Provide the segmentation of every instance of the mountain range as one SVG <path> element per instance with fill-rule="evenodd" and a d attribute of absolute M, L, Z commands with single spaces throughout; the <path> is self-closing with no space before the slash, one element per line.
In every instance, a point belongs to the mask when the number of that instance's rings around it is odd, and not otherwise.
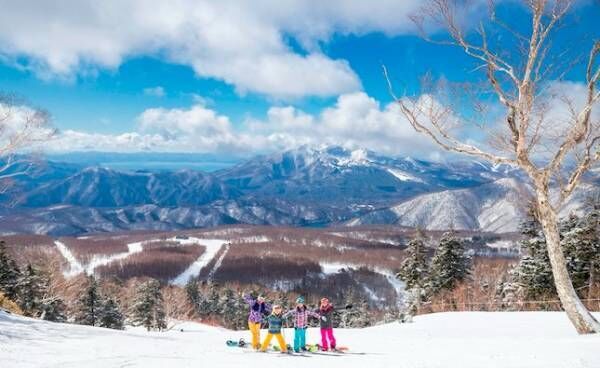
<path fill-rule="evenodd" d="M 530 189 L 519 171 L 509 166 L 489 164 L 471 160 L 437 163 L 407 157 L 399 158 L 386 157 L 367 150 L 349 150 L 339 147 L 312 148 L 307 146 L 279 153 L 254 157 L 230 167 L 211 172 L 192 170 L 133 171 L 48 160 L 22 164 L 33 166 L 27 175 L 17 177 L 10 191 L 0 196 L 0 231 L 68 235 L 95 232 L 127 230 L 168 230 L 234 224 L 246 224 L 308 226 L 389 224 L 437 229 L 451 228 L 500 232 L 513 232 L 525 214 Z M 570 204 L 570 209 L 578 210 L 579 202 Z M 580 203 L 584 195 L 580 193 L 575 196 Z M 596 187 L 588 186 L 583 191 Z"/>

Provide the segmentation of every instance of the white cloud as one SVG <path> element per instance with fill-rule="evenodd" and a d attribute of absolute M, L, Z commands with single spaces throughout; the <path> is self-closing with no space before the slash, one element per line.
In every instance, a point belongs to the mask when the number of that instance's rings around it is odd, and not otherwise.
<path fill-rule="evenodd" d="M 420 0 L 341 1 L 312 1 L 290 0 L 285 2 L 232 0 L 216 1 L 187 0 L 161 1 L 133 0 L 66 0 L 55 2 L 40 0 L 22 0 L 4 4 L 0 13 L 0 58 L 11 60 L 35 71 L 42 76 L 68 78 L 100 68 L 117 68 L 126 58 L 138 55 L 152 55 L 191 66 L 199 76 L 219 79 L 231 84 L 241 93 L 255 92 L 279 98 L 294 98 L 306 96 L 329 96 L 356 91 L 361 88 L 359 78 L 344 60 L 334 60 L 322 53 L 318 43 L 328 41 L 334 33 L 349 34 L 362 34 L 375 31 L 396 34 L 410 31 L 413 27 L 406 16 L 419 8 Z M 305 49 L 306 53 L 300 54 L 287 45 L 285 39 L 290 36 L 296 38 Z"/>
<path fill-rule="evenodd" d="M 166 93 L 163 87 L 159 86 L 154 87 L 144 88 L 143 93 L 148 96 L 157 97 L 163 97 L 167 94 Z"/>
<path fill-rule="evenodd" d="M 304 145 L 338 145 L 350 148 L 366 148 L 383 153 L 397 155 L 408 155 L 427 158 L 435 158 L 438 150 L 427 138 L 415 132 L 406 121 L 396 105 L 392 103 L 383 107 L 374 99 L 361 92 L 341 95 L 335 104 L 316 115 L 309 114 L 291 106 L 269 108 L 265 120 L 249 119 L 237 125 L 233 124 L 228 117 L 220 114 L 200 103 L 185 109 L 150 108 L 137 117 L 137 131 L 116 135 L 90 134 L 73 131 L 66 131 L 48 146 L 48 150 L 76 151 L 81 150 L 181 152 L 234 152 L 241 156 L 288 149 Z"/>

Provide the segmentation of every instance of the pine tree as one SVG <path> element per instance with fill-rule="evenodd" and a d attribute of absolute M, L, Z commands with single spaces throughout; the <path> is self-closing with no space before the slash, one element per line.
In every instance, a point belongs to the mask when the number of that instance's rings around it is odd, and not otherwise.
<path fill-rule="evenodd" d="M 465 280 L 470 274 L 471 262 L 471 258 L 467 253 L 463 242 L 450 233 L 445 233 L 442 237 L 433 257 L 431 262 L 430 271 L 430 280 L 428 285 L 433 292 L 437 292 L 441 290 L 452 290 L 458 282 Z"/>
<path fill-rule="evenodd" d="M 38 317 L 42 312 L 42 300 L 47 288 L 46 281 L 32 265 L 28 264 L 25 271 L 21 276 L 18 282 L 17 297 L 18 304 L 26 316 Z"/>
<path fill-rule="evenodd" d="M 189 302 L 194 306 L 194 310 L 198 311 L 200 300 L 200 295 L 198 286 L 198 282 L 195 278 L 191 277 L 190 277 L 185 287 L 186 294 Z"/>
<path fill-rule="evenodd" d="M 53 297 L 43 300 L 41 307 L 42 312 L 40 318 L 44 320 L 55 322 L 67 322 L 66 310 L 66 306 L 63 300 L 57 297 Z"/>
<path fill-rule="evenodd" d="M 75 323 L 84 325 L 97 326 L 99 325 L 100 314 L 103 302 L 98 290 L 98 283 L 93 275 L 88 277 L 87 285 L 84 292 L 78 300 L 77 303 L 77 309 L 74 319 Z"/>
<path fill-rule="evenodd" d="M 118 303 L 111 297 L 107 297 L 101 305 L 99 313 L 99 321 L 98 325 L 101 327 L 113 329 L 120 330 L 124 329 L 124 319 L 123 315 L 120 310 Z"/>
<path fill-rule="evenodd" d="M 13 301 L 17 300 L 17 287 L 21 273 L 16 263 L 9 255 L 6 249 L 5 242 L 0 240 L 0 291 L 9 299 Z"/>
<path fill-rule="evenodd" d="M 570 274 L 575 289 L 580 290 L 589 286 L 590 279 L 597 268 L 600 260 L 600 243 L 597 232 L 598 226 L 598 217 L 593 210 L 581 219 L 576 216 L 572 215 L 562 223 L 561 230 L 561 244 L 567 263 L 567 268 Z"/>
<path fill-rule="evenodd" d="M 225 291 L 221 301 L 221 314 L 225 323 L 226 327 L 234 329 L 237 327 L 235 318 L 238 310 L 238 306 L 237 299 L 233 290 L 228 287 Z"/>
<path fill-rule="evenodd" d="M 536 217 L 535 207 L 531 207 L 529 211 L 529 215 L 527 219 L 520 224 L 520 231 L 524 239 L 519 242 L 519 247 L 521 251 L 522 255 L 518 265 L 511 272 L 511 278 L 514 285 L 507 286 L 509 292 L 515 290 L 526 299 L 537 299 L 555 293 L 554 282 L 545 240 L 541 227 Z"/>
<path fill-rule="evenodd" d="M 209 292 L 207 300 L 207 306 L 208 314 L 217 314 L 217 315 L 221 313 L 220 295 L 219 291 L 218 284 L 214 283 L 209 283 Z"/>
<path fill-rule="evenodd" d="M 164 302 L 159 282 L 156 280 L 151 280 L 144 283 L 139 286 L 136 295 L 132 308 L 132 323 L 135 325 L 141 325 L 147 328 L 148 331 L 152 329 L 162 330 L 166 328 L 166 316 L 164 310 Z"/>
<path fill-rule="evenodd" d="M 428 276 L 427 251 L 424 242 L 420 236 L 410 241 L 407 247 L 407 257 L 403 262 L 397 275 L 399 279 L 405 282 L 408 289 L 411 289 L 416 287 L 421 288 L 426 284 Z"/>

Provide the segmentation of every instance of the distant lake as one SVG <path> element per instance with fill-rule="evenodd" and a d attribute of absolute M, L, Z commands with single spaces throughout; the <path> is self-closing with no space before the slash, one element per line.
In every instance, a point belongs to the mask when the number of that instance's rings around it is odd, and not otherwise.
<path fill-rule="evenodd" d="M 214 171 L 230 167 L 239 162 L 239 159 L 214 155 L 204 154 L 170 153 L 122 153 L 100 152 L 74 152 L 70 153 L 48 155 L 49 159 L 54 161 L 70 163 L 85 166 L 99 166 L 119 170 L 124 170 L 133 171 L 137 170 L 160 171 L 173 171 L 185 169 L 198 170 L 208 172 Z"/>

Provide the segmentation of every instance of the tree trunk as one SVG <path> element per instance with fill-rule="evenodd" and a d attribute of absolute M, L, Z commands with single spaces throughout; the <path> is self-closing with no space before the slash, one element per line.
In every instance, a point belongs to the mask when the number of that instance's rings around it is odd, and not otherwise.
<path fill-rule="evenodd" d="M 587 334 L 600 332 L 600 324 L 587 309 L 576 293 L 566 266 L 566 261 L 560 245 L 560 236 L 558 224 L 558 216 L 550 204 L 548 192 L 548 188 L 536 188 L 539 219 L 544 233 L 556 288 L 561 304 L 567 315 L 579 334 Z"/>

